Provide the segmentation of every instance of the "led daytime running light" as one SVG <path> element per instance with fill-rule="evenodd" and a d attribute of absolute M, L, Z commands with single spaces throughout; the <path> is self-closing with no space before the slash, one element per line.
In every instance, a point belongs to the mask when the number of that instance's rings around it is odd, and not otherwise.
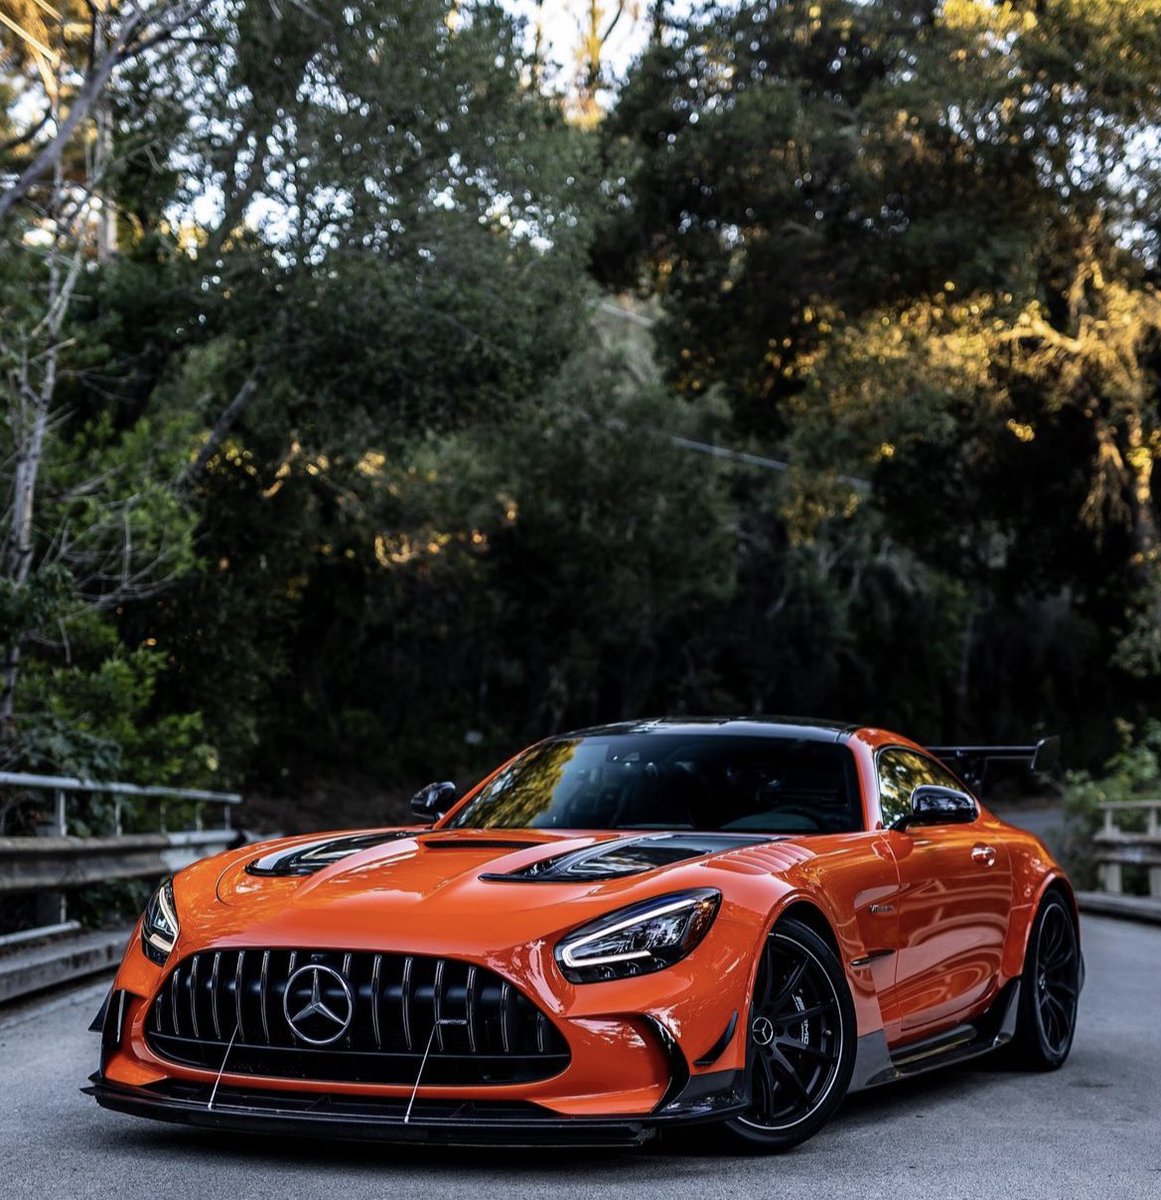
<path fill-rule="evenodd" d="M 650 973 L 672 965 L 688 955 L 700 943 L 714 920 L 721 900 L 720 892 L 710 889 L 673 894 L 624 908 L 583 926 L 562 939 L 555 949 L 556 960 L 564 976 L 574 983 L 597 982 Z"/>

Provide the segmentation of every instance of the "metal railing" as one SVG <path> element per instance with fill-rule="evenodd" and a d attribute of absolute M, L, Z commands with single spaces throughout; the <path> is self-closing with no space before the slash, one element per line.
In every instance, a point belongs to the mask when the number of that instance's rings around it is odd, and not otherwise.
<path fill-rule="evenodd" d="M 51 819 L 32 836 L 0 836 L 0 895 L 40 895 L 34 927 L 0 936 L 0 947 L 73 930 L 75 923 L 68 920 L 67 892 L 94 883 L 160 876 L 234 844 L 239 836 L 232 827 L 231 811 L 243 798 L 236 793 L 94 781 L 61 776 L 0 772 L 0 790 L 48 793 L 51 797 Z M 99 814 L 99 823 L 107 827 L 107 834 L 92 834 L 92 820 L 81 823 L 70 810 L 70 801 L 80 797 L 109 796 L 112 800 L 110 811 Z M 153 828 L 126 832 L 127 816 L 131 813 L 135 827 L 145 822 Z M 219 810 L 218 819 L 207 825 L 205 817 L 208 808 Z M 149 813 L 147 805 L 155 805 L 155 816 Z M 179 820 L 171 819 L 180 808 Z"/>
<path fill-rule="evenodd" d="M 1149 895 L 1161 898 L 1161 798 L 1126 801 L 1107 801 L 1100 804 L 1103 820 L 1102 827 L 1093 837 L 1101 889 L 1111 894 L 1121 894 L 1123 890 L 1123 867 L 1138 866 L 1148 869 Z M 1124 813 L 1137 815 L 1144 814 L 1145 830 L 1122 829 L 1117 817 Z"/>

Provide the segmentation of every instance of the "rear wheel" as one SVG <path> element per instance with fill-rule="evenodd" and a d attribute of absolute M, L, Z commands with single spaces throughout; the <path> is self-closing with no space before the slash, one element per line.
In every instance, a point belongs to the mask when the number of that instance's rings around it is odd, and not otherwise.
<path fill-rule="evenodd" d="M 750 1009 L 747 1063 L 751 1102 L 748 1111 L 724 1123 L 725 1134 L 739 1148 L 769 1151 L 787 1150 L 812 1136 L 835 1113 L 846 1093 L 853 1070 L 856 1046 L 856 1022 L 853 1004 L 841 965 L 828 944 L 808 926 L 790 918 L 779 923 L 769 935 L 760 960 Z"/>
<path fill-rule="evenodd" d="M 1052 1070 L 1061 1066 L 1069 1054 L 1074 1036 L 1080 979 L 1080 952 L 1075 922 L 1068 902 L 1059 892 L 1053 891 L 1046 896 L 1036 916 L 1029 940 L 1022 979 L 1018 1021 L 1013 1046 L 1016 1056 L 1025 1066 L 1039 1070 Z"/>

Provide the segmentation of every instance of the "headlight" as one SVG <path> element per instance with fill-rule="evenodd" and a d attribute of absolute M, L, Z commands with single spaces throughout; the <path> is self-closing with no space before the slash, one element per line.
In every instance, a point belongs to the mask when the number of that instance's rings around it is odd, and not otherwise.
<path fill-rule="evenodd" d="M 698 889 L 661 897 L 621 909 L 569 933 L 555 948 L 555 958 L 564 976 L 573 983 L 604 981 L 651 973 L 672 965 L 688 955 L 702 940 L 716 915 L 721 899 L 720 893 L 710 889 Z"/>
<path fill-rule="evenodd" d="M 174 947 L 179 929 L 171 879 L 166 878 L 156 889 L 146 907 L 142 929 L 142 947 L 146 956 L 155 963 L 163 966 Z"/>

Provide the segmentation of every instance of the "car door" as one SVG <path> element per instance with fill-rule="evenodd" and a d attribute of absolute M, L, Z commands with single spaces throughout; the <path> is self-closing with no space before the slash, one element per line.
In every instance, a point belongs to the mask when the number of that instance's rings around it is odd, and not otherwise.
<path fill-rule="evenodd" d="M 899 1022 L 896 1041 L 911 1041 L 973 1017 L 989 1002 L 997 986 L 1011 904 L 1011 869 L 1006 849 L 981 820 L 968 823 L 898 829 L 891 826 L 910 811 L 910 796 L 916 786 L 930 783 L 963 791 L 963 785 L 936 761 L 907 747 L 888 747 L 880 751 L 877 760 L 881 815 L 898 868 L 896 977 L 894 999 Z"/>

